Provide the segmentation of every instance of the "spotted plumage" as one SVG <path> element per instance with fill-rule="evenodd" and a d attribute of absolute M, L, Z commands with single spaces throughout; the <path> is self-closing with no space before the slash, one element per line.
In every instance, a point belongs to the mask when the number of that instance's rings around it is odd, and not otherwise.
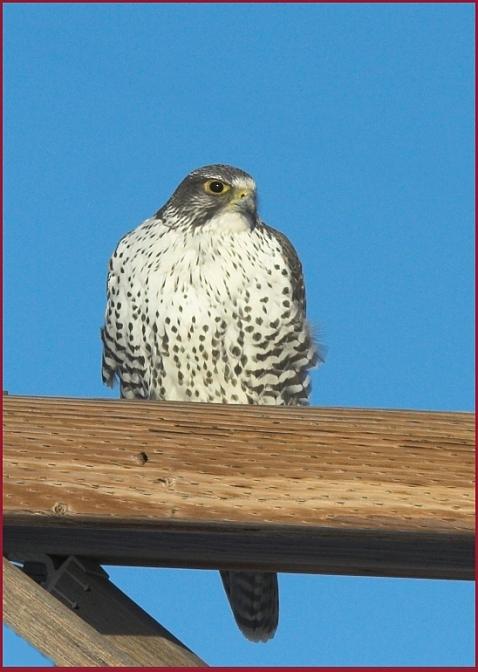
<path fill-rule="evenodd" d="M 110 386 L 118 378 L 122 397 L 134 399 L 174 400 L 221 403 L 288 405 L 306 405 L 310 391 L 309 369 L 318 361 L 305 315 L 305 296 L 301 265 L 291 244 L 284 235 L 263 223 L 257 214 L 255 182 L 247 173 L 226 165 L 212 165 L 193 171 L 181 183 L 166 204 L 153 216 L 121 239 L 110 261 L 107 286 L 107 304 L 103 340 L 103 381 Z M 278 617 L 278 594 L 276 574 L 231 571 L 220 573 L 237 623 L 244 634 L 253 641 L 265 641 L 274 635 Z"/>

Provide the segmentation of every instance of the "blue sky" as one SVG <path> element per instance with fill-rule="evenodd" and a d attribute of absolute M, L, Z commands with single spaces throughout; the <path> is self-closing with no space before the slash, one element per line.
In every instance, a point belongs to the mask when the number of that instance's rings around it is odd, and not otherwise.
<path fill-rule="evenodd" d="M 158 209 L 189 170 L 208 163 L 230 163 L 249 171 L 257 180 L 263 219 L 289 236 L 303 260 L 310 318 L 328 349 L 327 363 L 314 374 L 314 405 L 451 410 L 473 410 L 473 183 L 473 6 L 468 4 L 256 5 L 6 4 L 5 12 L 5 356 L 4 388 L 12 394 L 112 397 L 118 393 L 102 387 L 98 369 L 107 259 L 121 236 Z M 281 623 L 275 640 L 263 646 L 243 640 L 231 619 L 217 572 L 109 567 L 112 580 L 211 665 L 471 665 L 473 661 L 473 587 L 467 582 L 294 575 L 281 575 Z M 47 661 L 7 629 L 4 662 L 9 665 L 48 665 Z"/>

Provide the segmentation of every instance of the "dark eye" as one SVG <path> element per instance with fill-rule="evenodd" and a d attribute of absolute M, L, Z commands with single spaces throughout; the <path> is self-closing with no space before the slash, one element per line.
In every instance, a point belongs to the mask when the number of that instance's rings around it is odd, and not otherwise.
<path fill-rule="evenodd" d="M 215 193 L 221 193 L 224 189 L 224 184 L 218 181 L 214 181 L 210 183 L 210 190 Z"/>
<path fill-rule="evenodd" d="M 207 193 L 216 194 L 220 194 L 225 192 L 229 190 L 230 186 L 218 180 L 209 180 L 204 183 L 204 188 Z"/>

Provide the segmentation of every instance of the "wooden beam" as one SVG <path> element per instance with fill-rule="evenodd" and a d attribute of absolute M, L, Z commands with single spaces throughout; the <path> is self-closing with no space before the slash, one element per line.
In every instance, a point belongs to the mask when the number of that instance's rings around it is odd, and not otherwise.
<path fill-rule="evenodd" d="M 82 593 L 74 609 L 69 608 L 19 569 L 4 559 L 3 564 L 4 594 L 4 619 L 6 624 L 59 666 L 104 667 L 205 667 L 204 663 L 137 606 L 102 575 L 91 573 L 87 576 L 88 590 L 83 590 L 82 584 L 72 581 L 73 572 L 64 578 L 62 585 L 62 595 L 71 596 L 76 590 Z"/>
<path fill-rule="evenodd" d="M 474 414 L 461 413 L 322 408 L 283 408 L 222 405 L 14 397 L 5 397 L 4 549 L 10 558 L 20 558 L 34 548 L 39 552 L 91 556 L 105 563 L 248 569 L 443 578 L 472 578 L 474 517 L 473 464 Z"/>

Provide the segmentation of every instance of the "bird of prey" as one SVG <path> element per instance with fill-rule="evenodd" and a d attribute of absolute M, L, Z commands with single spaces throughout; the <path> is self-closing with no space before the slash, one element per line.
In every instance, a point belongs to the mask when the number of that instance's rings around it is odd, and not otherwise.
<path fill-rule="evenodd" d="M 257 211 L 255 182 L 245 171 L 226 165 L 208 165 L 188 174 L 161 209 L 121 239 L 109 263 L 105 324 L 102 330 L 103 352 L 102 371 L 103 381 L 110 386 L 118 379 L 122 398 L 288 406 L 307 405 L 310 392 L 309 370 L 316 364 L 318 356 L 306 318 L 305 292 L 301 264 L 293 247 L 286 236 L 262 222 Z M 235 619 L 242 633 L 251 641 L 266 641 L 274 636 L 278 621 L 278 586 L 276 573 L 234 571 L 221 571 L 222 580 Z"/>

